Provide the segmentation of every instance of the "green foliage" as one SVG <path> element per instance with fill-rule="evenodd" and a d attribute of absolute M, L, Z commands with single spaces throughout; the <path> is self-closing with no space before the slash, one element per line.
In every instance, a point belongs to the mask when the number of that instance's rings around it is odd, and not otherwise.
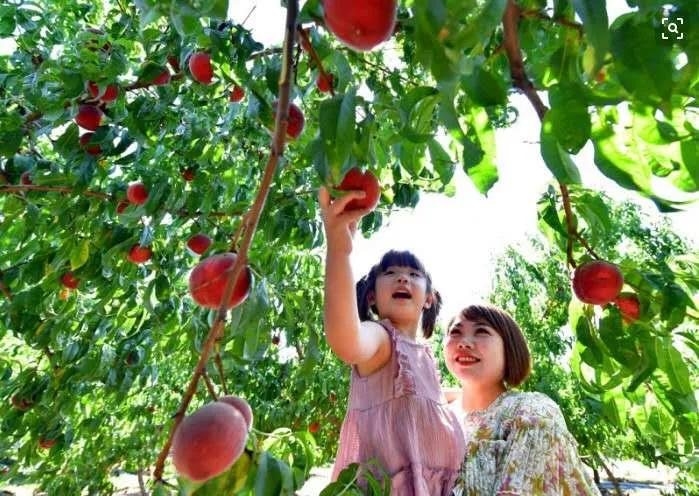
<path fill-rule="evenodd" d="M 661 462 L 679 467 L 688 475 L 697 469 L 691 454 L 696 450 L 699 415 L 694 397 L 699 381 L 694 331 L 697 316 L 687 315 L 686 306 L 695 307 L 684 291 L 696 295 L 696 270 L 677 269 L 674 260 L 696 259 L 696 254 L 673 232 L 668 221 L 653 221 L 641 215 L 633 203 L 616 205 L 603 195 L 576 188 L 572 193 L 580 219 L 579 227 L 587 239 L 594 239 L 598 253 L 609 260 L 633 260 L 633 267 L 642 267 L 644 284 L 630 273 L 625 273 L 626 282 L 635 289 L 641 301 L 641 319 L 633 324 L 623 323 L 618 310 L 611 304 L 598 313 L 580 305 L 571 294 L 569 279 L 563 260 L 539 241 L 532 241 L 533 255 L 526 257 L 511 247 L 499 260 L 492 301 L 510 312 L 525 332 L 533 355 L 533 373 L 524 388 L 545 392 L 561 406 L 569 428 L 580 444 L 581 451 L 594 467 L 599 458 L 633 458 L 651 465 Z M 554 223 L 542 217 L 542 224 L 548 233 Z M 601 230 L 605 235 L 593 236 L 595 230 Z M 622 262 L 622 268 L 631 268 L 632 264 Z M 573 315 L 568 330 L 569 312 Z"/>
<path fill-rule="evenodd" d="M 270 146 L 269 135 L 282 65 L 278 47 L 263 47 L 246 27 L 227 19 L 226 0 L 106 2 L 15 0 L 0 5 L 0 35 L 14 50 L 0 61 L 0 397 L 9 404 L 14 396 L 31 407 L 0 409 L 0 464 L 10 469 L 2 481 L 37 482 L 50 494 L 111 493 L 109 474 L 114 467 L 147 471 L 164 443 L 215 314 L 196 307 L 187 294 L 187 275 L 197 262 L 184 248 L 190 236 L 204 231 L 214 240 L 208 254 L 226 251 L 257 194 Z M 498 182 L 495 129 L 509 125 L 518 114 L 507 99 L 514 86 L 501 21 L 508 4 L 504 1 L 418 0 L 400 3 L 393 51 L 351 52 L 322 27 L 322 2 L 311 0 L 303 3 L 299 21 L 313 24 L 310 41 L 325 70 L 335 75 L 336 97 L 315 90 L 318 68 L 306 52 L 295 50 L 291 97 L 306 114 L 305 132 L 286 147 L 248 255 L 254 280 L 249 299 L 229 315 L 224 335 L 215 345 L 224 373 L 211 361 L 205 369 L 214 387 L 248 398 L 255 412 L 257 428 L 241 461 L 220 478 L 192 491 L 213 494 L 234 486 L 240 492 L 288 493 L 301 485 L 312 465 L 328 462 L 334 453 L 345 404 L 329 398 L 346 398 L 348 370 L 330 355 L 322 333 L 322 234 L 314 192 L 321 183 L 336 184 L 350 167 L 370 168 L 382 182 L 381 207 L 361 221 L 364 235 L 377 231 L 394 207 L 416 206 L 423 191 L 452 194 L 457 163 L 484 195 Z M 696 366 L 682 357 L 699 350 L 695 334 L 699 265 L 696 253 L 678 249 L 669 231 L 613 228 L 624 210 L 611 212 L 603 198 L 582 188 L 573 156 L 591 140 L 597 168 L 618 184 L 650 198 L 664 211 L 685 206 L 659 194 L 658 181 L 695 196 L 699 188 L 699 126 L 696 115 L 699 20 L 692 0 L 673 2 L 671 12 L 685 17 L 685 39 L 660 42 L 659 2 L 646 2 L 608 27 L 602 1 L 555 2 L 552 17 L 540 0 L 520 2 L 518 34 L 526 72 L 536 90 L 547 93 L 551 107 L 542 124 L 542 156 L 556 179 L 570 185 L 575 221 L 582 237 L 610 260 L 619 260 L 629 285 L 639 292 L 643 318 L 619 335 L 620 315 L 612 308 L 600 316 L 582 307 L 553 305 L 538 356 L 559 357 L 564 348 L 558 332 L 572 314 L 577 337 L 574 356 L 580 389 L 552 361 L 539 364 L 571 415 L 594 408 L 599 424 L 577 435 L 601 442 L 629 425 L 646 460 L 656 448 L 669 463 L 684 464 L 696 445 Z M 116 101 L 100 105 L 106 120 L 88 141 L 102 152 L 91 156 L 78 143 L 84 132 L 73 122 L 81 104 L 97 105 L 85 89 L 90 80 L 101 90 L 114 83 L 120 88 Z M 556 195 L 550 192 L 539 203 L 542 228 L 555 254 L 565 254 L 570 234 Z M 210 54 L 215 76 L 211 86 L 191 81 L 187 57 L 199 50 Z M 150 193 L 147 203 L 115 212 L 130 182 L 142 181 Z M 152 249 L 153 258 L 143 266 L 130 263 L 125 256 L 137 242 Z M 69 270 L 81 281 L 78 290 L 62 289 L 60 279 Z M 246 88 L 245 101 L 232 104 L 227 97 L 234 83 Z M 617 249 L 627 238 L 639 241 L 637 253 Z M 571 249 L 576 260 L 589 256 L 576 238 Z M 33 187 L 16 188 L 23 173 L 29 173 Z M 57 440 L 49 451 L 37 448 L 40 438 Z M 206 402 L 201 384 L 191 410 Z M 315 436 L 306 431 L 314 419 L 322 426 Z M 581 391 L 598 397 L 582 407 Z M 172 487 L 159 483 L 153 493 L 168 494 Z M 188 168 L 195 171 L 191 183 L 181 175 Z M 388 491 L 368 482 L 377 495 Z M 154 84 L 166 71 L 170 81 Z M 630 409 L 645 398 L 645 409 Z M 521 305 L 535 295 L 523 293 Z"/>

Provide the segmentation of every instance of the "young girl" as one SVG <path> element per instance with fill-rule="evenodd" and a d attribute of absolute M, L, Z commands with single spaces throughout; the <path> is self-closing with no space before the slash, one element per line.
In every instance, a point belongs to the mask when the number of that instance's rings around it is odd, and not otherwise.
<path fill-rule="evenodd" d="M 337 356 L 351 366 L 351 380 L 348 410 L 341 429 L 338 452 L 333 472 L 333 481 L 347 465 L 376 459 L 391 478 L 391 495 L 437 496 L 450 494 L 464 453 L 463 437 L 455 415 L 448 408 L 441 393 L 437 369 L 429 345 L 416 341 L 419 326 L 427 339 L 432 334 L 441 302 L 439 295 L 432 287 L 430 277 L 418 259 L 409 252 L 388 252 L 355 287 L 349 259 L 357 223 L 367 210 L 345 211 L 345 206 L 353 199 L 364 197 L 362 192 L 352 192 L 331 202 L 327 190 L 320 189 L 320 202 L 327 240 L 324 316 L 324 325 L 328 343 Z"/>
<path fill-rule="evenodd" d="M 482 495 L 600 495 L 599 491 L 585 470 L 577 452 L 576 442 L 567 429 L 564 419 L 557 405 L 548 396 L 534 392 L 515 392 L 508 389 L 524 382 L 530 371 L 530 355 L 526 341 L 519 327 L 507 313 L 495 307 L 480 305 L 473 305 L 464 309 L 448 325 L 444 345 L 444 355 L 448 369 L 461 383 L 461 393 L 451 405 L 459 416 L 466 443 L 466 456 L 453 492 L 453 496 Z"/>

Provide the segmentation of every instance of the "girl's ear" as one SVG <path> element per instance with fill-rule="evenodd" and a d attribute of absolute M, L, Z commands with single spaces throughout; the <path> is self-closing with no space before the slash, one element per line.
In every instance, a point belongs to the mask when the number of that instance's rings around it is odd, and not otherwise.
<path fill-rule="evenodd" d="M 370 307 L 374 306 L 376 302 L 375 296 L 375 292 L 372 290 L 367 293 L 367 301 Z"/>
<path fill-rule="evenodd" d="M 431 308 L 434 302 L 434 294 L 429 292 L 426 296 L 426 300 L 424 305 L 423 306 L 423 310 L 427 310 Z"/>

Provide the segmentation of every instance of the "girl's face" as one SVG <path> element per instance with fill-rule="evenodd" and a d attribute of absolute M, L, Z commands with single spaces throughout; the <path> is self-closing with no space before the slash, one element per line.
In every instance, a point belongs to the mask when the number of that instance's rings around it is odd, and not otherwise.
<path fill-rule="evenodd" d="M 432 302 L 432 295 L 426 293 L 427 280 L 424 274 L 420 271 L 411 267 L 390 266 L 383 272 L 378 274 L 376 279 L 375 290 L 369 297 L 369 303 L 376 306 L 380 318 L 387 318 L 394 322 L 406 322 L 420 319 L 423 309 L 431 307 Z"/>
<path fill-rule="evenodd" d="M 447 367 L 454 376 L 464 385 L 476 386 L 480 388 L 492 386 L 497 387 L 501 385 L 504 377 L 505 363 L 504 343 L 500 334 L 487 324 L 483 322 L 473 322 L 462 318 L 452 324 L 447 331 L 444 343 L 444 351 Z"/>

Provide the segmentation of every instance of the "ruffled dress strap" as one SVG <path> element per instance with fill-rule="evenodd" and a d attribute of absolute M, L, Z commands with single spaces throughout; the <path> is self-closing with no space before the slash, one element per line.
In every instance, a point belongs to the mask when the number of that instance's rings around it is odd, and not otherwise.
<path fill-rule="evenodd" d="M 394 376 L 394 399 L 406 395 L 416 395 L 417 389 L 414 373 L 411 367 L 411 354 L 406 348 L 408 345 L 403 341 L 404 339 L 387 318 L 378 322 L 387 330 L 390 337 L 392 346 L 392 354 L 396 364 Z"/>

